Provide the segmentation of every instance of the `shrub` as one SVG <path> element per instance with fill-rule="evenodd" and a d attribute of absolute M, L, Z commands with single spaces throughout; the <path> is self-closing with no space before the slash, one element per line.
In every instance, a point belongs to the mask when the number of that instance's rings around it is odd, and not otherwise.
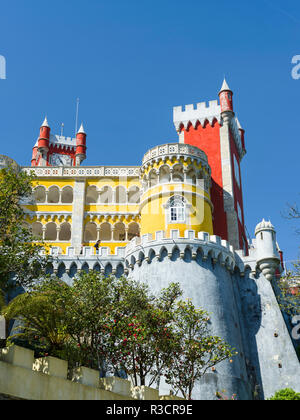
<path fill-rule="evenodd" d="M 271 400 L 296 400 L 300 401 L 300 393 L 296 393 L 293 389 L 286 388 L 288 389 L 279 390 L 281 391 L 276 392 L 274 396 L 269 399 Z"/>

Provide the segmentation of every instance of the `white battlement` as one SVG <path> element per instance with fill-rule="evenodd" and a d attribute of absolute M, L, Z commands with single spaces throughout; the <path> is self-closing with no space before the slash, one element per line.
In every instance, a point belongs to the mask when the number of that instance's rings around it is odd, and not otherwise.
<path fill-rule="evenodd" d="M 173 108 L 173 121 L 175 125 L 177 132 L 180 128 L 180 125 L 184 125 L 185 129 L 190 122 L 194 126 L 199 121 L 203 125 L 206 120 L 211 124 L 215 118 L 221 124 L 221 108 L 217 100 L 213 100 L 208 102 L 208 106 L 206 102 L 197 103 L 196 107 L 192 104 L 186 105 L 183 110 L 183 106 L 178 106 Z"/>
<path fill-rule="evenodd" d="M 76 138 L 67 137 L 58 135 L 52 135 L 51 133 L 50 138 L 50 143 L 54 144 L 67 146 L 72 147 L 76 147 Z"/>
<path fill-rule="evenodd" d="M 229 243 L 218 236 L 212 235 L 206 232 L 197 232 L 191 229 L 185 230 L 184 235 L 180 235 L 180 230 L 174 229 L 168 234 L 164 231 L 159 231 L 155 232 L 155 240 L 152 234 L 146 234 L 139 238 L 134 238 L 127 246 L 125 250 L 125 264 L 127 268 L 134 268 L 135 263 L 141 264 L 142 261 L 152 262 L 153 256 L 157 257 L 156 260 L 160 261 L 164 251 L 167 251 L 168 257 L 171 259 L 175 249 L 179 250 L 180 254 L 180 258 L 184 259 L 187 251 L 191 254 L 193 260 L 197 259 L 201 253 L 201 259 L 205 261 L 210 257 L 215 261 L 232 271 L 237 266 L 242 273 L 243 271 L 243 264 L 240 258 L 236 259 L 236 255 L 234 249 Z"/>

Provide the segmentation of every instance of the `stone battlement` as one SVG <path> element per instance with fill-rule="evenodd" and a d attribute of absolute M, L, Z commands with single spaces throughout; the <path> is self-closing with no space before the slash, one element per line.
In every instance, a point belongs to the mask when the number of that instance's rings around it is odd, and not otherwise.
<path fill-rule="evenodd" d="M 67 247 L 67 255 L 61 255 L 60 251 L 61 251 L 60 247 L 52 247 L 51 252 L 51 256 L 52 258 L 48 266 L 48 274 L 55 274 L 57 275 L 68 283 L 78 272 L 83 271 L 87 272 L 91 270 L 94 270 L 106 275 L 112 274 L 119 277 L 124 274 L 125 270 L 124 263 L 125 251 L 125 247 L 117 247 L 115 253 L 111 255 L 109 247 L 100 247 L 98 252 L 96 255 L 94 247 L 83 247 L 82 254 L 75 254 L 75 247 Z"/>
<path fill-rule="evenodd" d="M 183 237 L 180 234 L 179 230 L 172 230 L 168 238 L 165 231 L 159 231 L 155 233 L 155 238 L 150 234 L 144 235 L 140 238 L 136 236 L 127 246 L 125 252 L 125 265 L 127 269 L 129 268 L 133 269 L 135 264 L 141 264 L 144 260 L 150 264 L 153 260 L 160 261 L 166 256 L 171 259 L 174 255 L 174 252 L 179 252 L 180 258 L 189 260 L 188 253 L 193 260 L 200 258 L 205 261 L 211 257 L 214 263 L 219 263 L 232 272 L 236 267 L 244 274 L 245 267 L 241 258 L 235 251 L 228 241 L 222 239 L 218 236 L 212 235 L 206 232 L 201 232 L 197 233 L 193 230 L 186 230 Z"/>
<path fill-rule="evenodd" d="M 194 126 L 199 121 L 203 125 L 207 119 L 211 125 L 215 119 L 221 124 L 221 108 L 217 100 L 209 101 L 208 106 L 207 106 L 206 102 L 197 103 L 195 108 L 194 104 L 190 104 L 185 106 L 184 110 L 182 106 L 173 107 L 173 121 L 175 125 L 177 132 L 182 124 L 186 129 L 189 122 Z"/>
<path fill-rule="evenodd" d="M 142 163 L 143 165 L 142 169 L 150 165 L 154 162 L 161 160 L 171 159 L 175 156 L 179 158 L 181 156 L 185 159 L 191 158 L 192 159 L 200 160 L 203 165 L 209 170 L 208 159 L 205 153 L 197 147 L 189 145 L 184 145 L 177 143 L 170 143 L 158 146 L 151 149 L 144 155 Z"/>
<path fill-rule="evenodd" d="M 2 394 L 7 399 L 40 400 L 182 400 L 182 398 L 171 396 L 159 396 L 159 392 L 155 389 L 144 386 L 134 387 L 130 381 L 114 377 L 110 377 L 102 379 L 99 378 L 99 372 L 85 367 L 79 367 L 69 371 L 67 362 L 53 357 L 47 357 L 35 359 L 33 351 L 17 346 L 13 346 L 0 350 L 0 400 Z"/>

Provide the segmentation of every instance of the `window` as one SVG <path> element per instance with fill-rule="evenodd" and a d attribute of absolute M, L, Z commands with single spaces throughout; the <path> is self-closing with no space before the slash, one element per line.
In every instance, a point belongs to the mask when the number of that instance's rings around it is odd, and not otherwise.
<path fill-rule="evenodd" d="M 237 203 L 238 217 L 241 224 L 243 225 L 242 211 L 239 203 Z"/>
<path fill-rule="evenodd" d="M 183 223 L 185 222 L 186 208 L 185 202 L 182 196 L 174 196 L 170 198 L 168 208 L 169 206 L 169 222 L 172 223 Z"/>
<path fill-rule="evenodd" d="M 241 183 L 240 176 L 239 165 L 235 155 L 234 156 L 234 169 L 235 177 L 238 187 L 241 188 Z"/>

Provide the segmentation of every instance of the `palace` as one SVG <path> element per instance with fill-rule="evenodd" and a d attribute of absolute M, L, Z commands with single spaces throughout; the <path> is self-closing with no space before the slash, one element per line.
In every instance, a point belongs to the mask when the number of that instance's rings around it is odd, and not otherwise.
<path fill-rule="evenodd" d="M 237 394 L 240 399 L 267 398 L 280 389 L 290 387 L 300 392 L 300 366 L 291 338 L 275 296 L 273 284 L 274 276 L 282 270 L 282 256 L 277 243 L 275 230 L 271 223 L 264 220 L 256 226 L 255 239 L 248 240 L 245 233 L 241 162 L 246 153 L 245 133 L 234 112 L 232 91 L 224 79 L 218 100 L 173 108 L 173 121 L 178 137 L 177 141 L 150 148 L 136 167 L 82 166 L 87 150 L 87 135 L 82 124 L 75 139 L 52 134 L 46 117 L 41 127 L 38 139 L 33 148 L 31 166 L 20 169 L 29 173 L 33 171 L 37 176 L 32 199 L 25 203 L 26 221 L 37 238 L 41 238 L 50 245 L 53 261 L 48 270 L 70 284 L 78 271 L 98 270 L 104 274 L 125 275 L 148 283 L 154 293 L 172 282 L 179 282 L 186 298 L 191 298 L 196 306 L 206 309 L 211 315 L 213 333 L 220 336 L 239 352 L 232 362 L 226 361 L 217 366 L 216 371 L 207 373 L 195 391 L 195 399 L 212 399 L 217 391 L 226 390 L 228 395 Z M 0 167 L 12 162 L 8 157 L 0 156 Z M 161 387 L 168 393 L 168 386 L 162 381 Z M 98 251 L 94 246 L 97 241 L 101 241 Z"/>

